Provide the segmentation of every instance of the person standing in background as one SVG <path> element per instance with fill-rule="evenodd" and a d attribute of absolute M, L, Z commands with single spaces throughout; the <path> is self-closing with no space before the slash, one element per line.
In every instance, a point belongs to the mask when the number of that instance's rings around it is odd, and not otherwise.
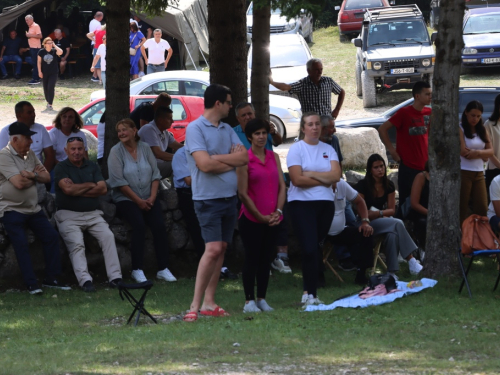
<path fill-rule="evenodd" d="M 24 18 L 29 28 L 26 32 L 26 37 L 28 40 L 30 51 L 31 63 L 33 68 L 32 73 L 32 80 L 29 81 L 28 84 L 40 84 L 40 78 L 38 74 L 38 65 L 37 61 L 38 53 L 41 48 L 41 43 L 42 35 L 40 26 L 34 22 L 34 19 L 32 15 L 28 15 Z"/>

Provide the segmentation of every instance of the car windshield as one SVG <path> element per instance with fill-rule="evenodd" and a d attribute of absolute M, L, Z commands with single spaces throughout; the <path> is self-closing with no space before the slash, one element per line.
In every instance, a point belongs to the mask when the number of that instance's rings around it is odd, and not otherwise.
<path fill-rule="evenodd" d="M 274 10 L 271 10 L 271 15 L 281 15 L 281 11 L 280 8 L 278 8 Z M 252 2 L 249 7 L 247 13 L 247 15 L 253 15 L 253 2 Z"/>
<path fill-rule="evenodd" d="M 307 65 L 306 64 L 308 60 L 308 56 L 303 46 L 301 45 L 284 46 L 271 45 L 270 64 L 271 68 L 287 67 Z M 250 56 L 248 63 L 249 68 L 252 69 L 252 62 Z"/>
<path fill-rule="evenodd" d="M 429 42 L 429 36 L 426 28 L 424 24 L 421 20 L 417 20 L 413 21 L 405 21 L 372 23 L 369 27 L 368 38 L 368 46 L 388 44 L 402 44 L 413 43 L 420 44 Z"/>
<path fill-rule="evenodd" d="M 345 5 L 344 10 L 349 10 L 360 9 L 369 8 L 382 7 L 384 6 L 381 0 L 347 0 Z"/>
<path fill-rule="evenodd" d="M 463 32 L 464 35 L 474 34 L 493 33 L 500 33 L 500 14 L 485 14 L 483 15 L 473 16 L 468 19 L 465 25 Z"/>

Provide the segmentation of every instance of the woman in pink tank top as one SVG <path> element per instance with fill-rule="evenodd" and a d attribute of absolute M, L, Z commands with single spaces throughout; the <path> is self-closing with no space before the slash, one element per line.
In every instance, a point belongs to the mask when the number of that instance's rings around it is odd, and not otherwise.
<path fill-rule="evenodd" d="M 282 211 L 286 197 L 286 188 L 279 158 L 277 154 L 265 148 L 270 127 L 269 122 L 265 120 L 253 119 L 245 126 L 245 134 L 252 146 L 248 151 L 249 160 L 248 165 L 237 168 L 239 198 L 242 202 L 238 226 L 245 250 L 245 258 L 243 270 L 243 282 L 246 301 L 244 307 L 243 312 L 253 313 L 273 310 L 265 300 L 269 278 L 270 266 L 275 245 L 276 229 L 282 218 Z M 257 298 L 255 300 L 254 285 L 257 284 Z"/>

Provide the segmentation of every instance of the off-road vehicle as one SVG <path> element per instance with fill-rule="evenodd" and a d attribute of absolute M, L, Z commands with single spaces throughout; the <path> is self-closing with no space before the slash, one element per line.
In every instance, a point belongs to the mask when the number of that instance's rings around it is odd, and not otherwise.
<path fill-rule="evenodd" d="M 387 91 L 412 88 L 414 83 L 421 80 L 432 82 L 435 59 L 434 48 L 432 44 L 437 34 L 433 33 L 432 38 L 429 37 L 424 18 L 417 5 L 407 5 L 388 8 L 368 9 L 365 14 L 360 38 L 353 39 L 353 43 L 357 47 L 356 62 L 356 94 L 362 96 L 364 108 L 377 106 L 377 94 Z"/>

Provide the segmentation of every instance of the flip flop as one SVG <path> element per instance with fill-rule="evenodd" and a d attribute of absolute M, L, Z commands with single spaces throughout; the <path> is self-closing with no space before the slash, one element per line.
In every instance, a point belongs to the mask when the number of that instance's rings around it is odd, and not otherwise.
<path fill-rule="evenodd" d="M 200 314 L 206 316 L 221 317 L 226 316 L 230 316 L 230 314 L 228 313 L 222 308 L 218 306 L 215 306 L 217 307 L 213 310 L 204 310 L 200 311 Z"/>
<path fill-rule="evenodd" d="M 183 320 L 185 322 L 195 322 L 198 318 L 198 314 L 196 312 L 192 311 L 191 311 L 184 315 Z"/>

